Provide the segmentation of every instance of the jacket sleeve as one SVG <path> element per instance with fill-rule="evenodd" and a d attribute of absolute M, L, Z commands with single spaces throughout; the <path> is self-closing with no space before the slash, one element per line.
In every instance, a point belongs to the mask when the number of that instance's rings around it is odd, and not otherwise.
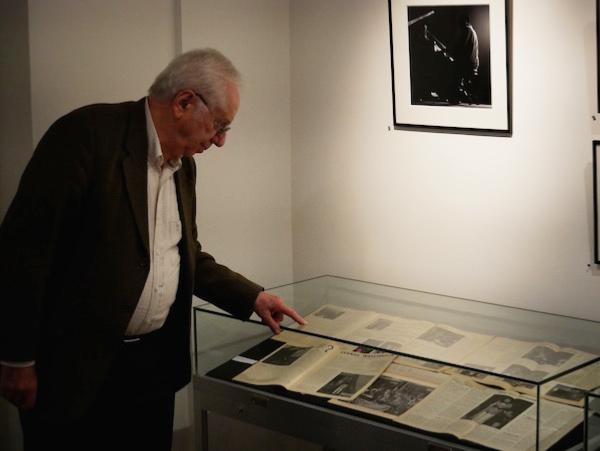
<path fill-rule="evenodd" d="M 0 227 L 0 286 L 4 287 L 0 300 L 0 360 L 11 361 L 36 360 L 36 345 L 43 315 L 52 307 L 44 304 L 45 292 L 54 272 L 61 269 L 53 267 L 59 247 L 67 243 L 70 230 L 76 227 L 78 214 L 87 184 L 89 153 L 80 118 L 65 116 L 54 123 L 42 138 L 23 174 L 14 199 L 10 206 Z"/>
<path fill-rule="evenodd" d="M 211 255 L 203 251 L 197 236 L 197 228 L 195 220 L 196 214 L 195 183 L 196 177 L 195 162 L 191 161 L 192 178 L 194 182 L 191 191 L 193 195 L 193 224 L 192 228 L 195 252 L 194 294 L 228 312 L 237 318 L 246 319 L 252 314 L 256 297 L 264 288 L 225 266 L 217 263 Z"/>

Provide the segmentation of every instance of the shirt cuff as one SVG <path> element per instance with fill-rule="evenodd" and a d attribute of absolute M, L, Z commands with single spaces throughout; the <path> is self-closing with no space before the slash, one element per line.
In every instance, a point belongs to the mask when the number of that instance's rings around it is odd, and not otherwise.
<path fill-rule="evenodd" d="M 8 361 L 0 361 L 0 364 L 4 366 L 18 368 L 24 368 L 29 367 L 35 365 L 35 361 L 24 361 L 20 362 Z"/>

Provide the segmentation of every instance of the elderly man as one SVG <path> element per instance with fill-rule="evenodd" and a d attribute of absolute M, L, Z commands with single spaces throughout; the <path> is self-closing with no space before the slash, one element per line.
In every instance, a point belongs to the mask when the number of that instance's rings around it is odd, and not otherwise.
<path fill-rule="evenodd" d="M 24 173 L 17 193 L 0 228 L 0 278 L 3 289 L 0 320 L 0 393 L 20 409 L 26 450 L 49 449 L 136 449 L 170 450 L 175 392 L 190 382 L 190 312 L 193 293 L 243 319 L 255 311 L 276 334 L 285 314 L 302 324 L 304 320 L 278 297 L 222 265 L 202 250 L 197 240 L 194 155 L 214 145 L 221 147 L 239 106 L 239 74 L 230 61 L 214 49 L 193 50 L 174 59 L 155 80 L 148 97 L 135 102 L 90 105 L 74 111 L 57 120 L 44 135 Z"/>

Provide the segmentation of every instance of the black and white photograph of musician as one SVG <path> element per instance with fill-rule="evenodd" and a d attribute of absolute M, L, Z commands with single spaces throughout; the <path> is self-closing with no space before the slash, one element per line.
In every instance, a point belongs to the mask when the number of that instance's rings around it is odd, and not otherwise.
<path fill-rule="evenodd" d="M 312 349 L 309 347 L 300 347 L 289 345 L 285 345 L 263 361 L 263 363 L 280 366 L 290 366 L 308 352 Z"/>
<path fill-rule="evenodd" d="M 584 400 L 586 392 L 582 389 L 575 387 L 567 386 L 562 384 L 558 384 L 546 393 L 547 396 L 575 402 L 580 402 Z"/>
<path fill-rule="evenodd" d="M 321 393 L 333 396 L 346 397 L 350 397 L 354 395 L 364 387 L 368 383 L 371 381 L 371 376 L 353 373 L 341 372 L 318 390 L 319 393 Z"/>
<path fill-rule="evenodd" d="M 522 357 L 534 361 L 540 365 L 550 365 L 558 367 L 566 363 L 575 354 L 569 352 L 554 350 L 546 346 L 537 346 L 531 350 Z"/>
<path fill-rule="evenodd" d="M 449 107 L 492 108 L 492 95 L 490 69 L 490 34 L 489 5 L 453 5 L 449 6 L 408 6 L 408 22 L 411 100 L 412 105 L 424 105 Z"/>
<path fill-rule="evenodd" d="M 375 410 L 387 413 L 391 415 L 398 416 L 404 413 L 430 394 L 435 388 L 406 381 L 383 376 L 381 376 L 372 384 L 358 397 L 352 403 L 368 409 Z"/>
<path fill-rule="evenodd" d="M 425 332 L 416 338 L 427 341 L 440 347 L 447 348 L 452 346 L 459 341 L 466 337 L 465 336 L 451 331 L 441 327 L 433 326 Z"/>
<path fill-rule="evenodd" d="M 523 399 L 517 399 L 507 396 L 497 394 L 492 396 L 462 417 L 462 419 L 466 419 L 488 426 L 498 429 L 502 429 L 507 424 L 522 413 L 532 406 L 534 403 Z"/>

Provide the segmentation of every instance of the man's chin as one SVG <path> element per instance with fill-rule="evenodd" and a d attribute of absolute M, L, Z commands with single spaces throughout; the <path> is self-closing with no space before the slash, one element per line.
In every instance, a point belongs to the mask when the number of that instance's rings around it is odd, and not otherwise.
<path fill-rule="evenodd" d="M 207 150 L 209 148 L 204 146 L 199 146 L 199 148 L 194 152 L 190 155 L 197 154 L 201 154 Z"/>
<path fill-rule="evenodd" d="M 193 156 L 198 154 L 202 154 L 206 149 L 202 147 L 198 147 L 200 148 L 191 149 L 193 148 L 186 149 L 183 154 L 183 156 L 189 157 L 193 157 Z"/>

